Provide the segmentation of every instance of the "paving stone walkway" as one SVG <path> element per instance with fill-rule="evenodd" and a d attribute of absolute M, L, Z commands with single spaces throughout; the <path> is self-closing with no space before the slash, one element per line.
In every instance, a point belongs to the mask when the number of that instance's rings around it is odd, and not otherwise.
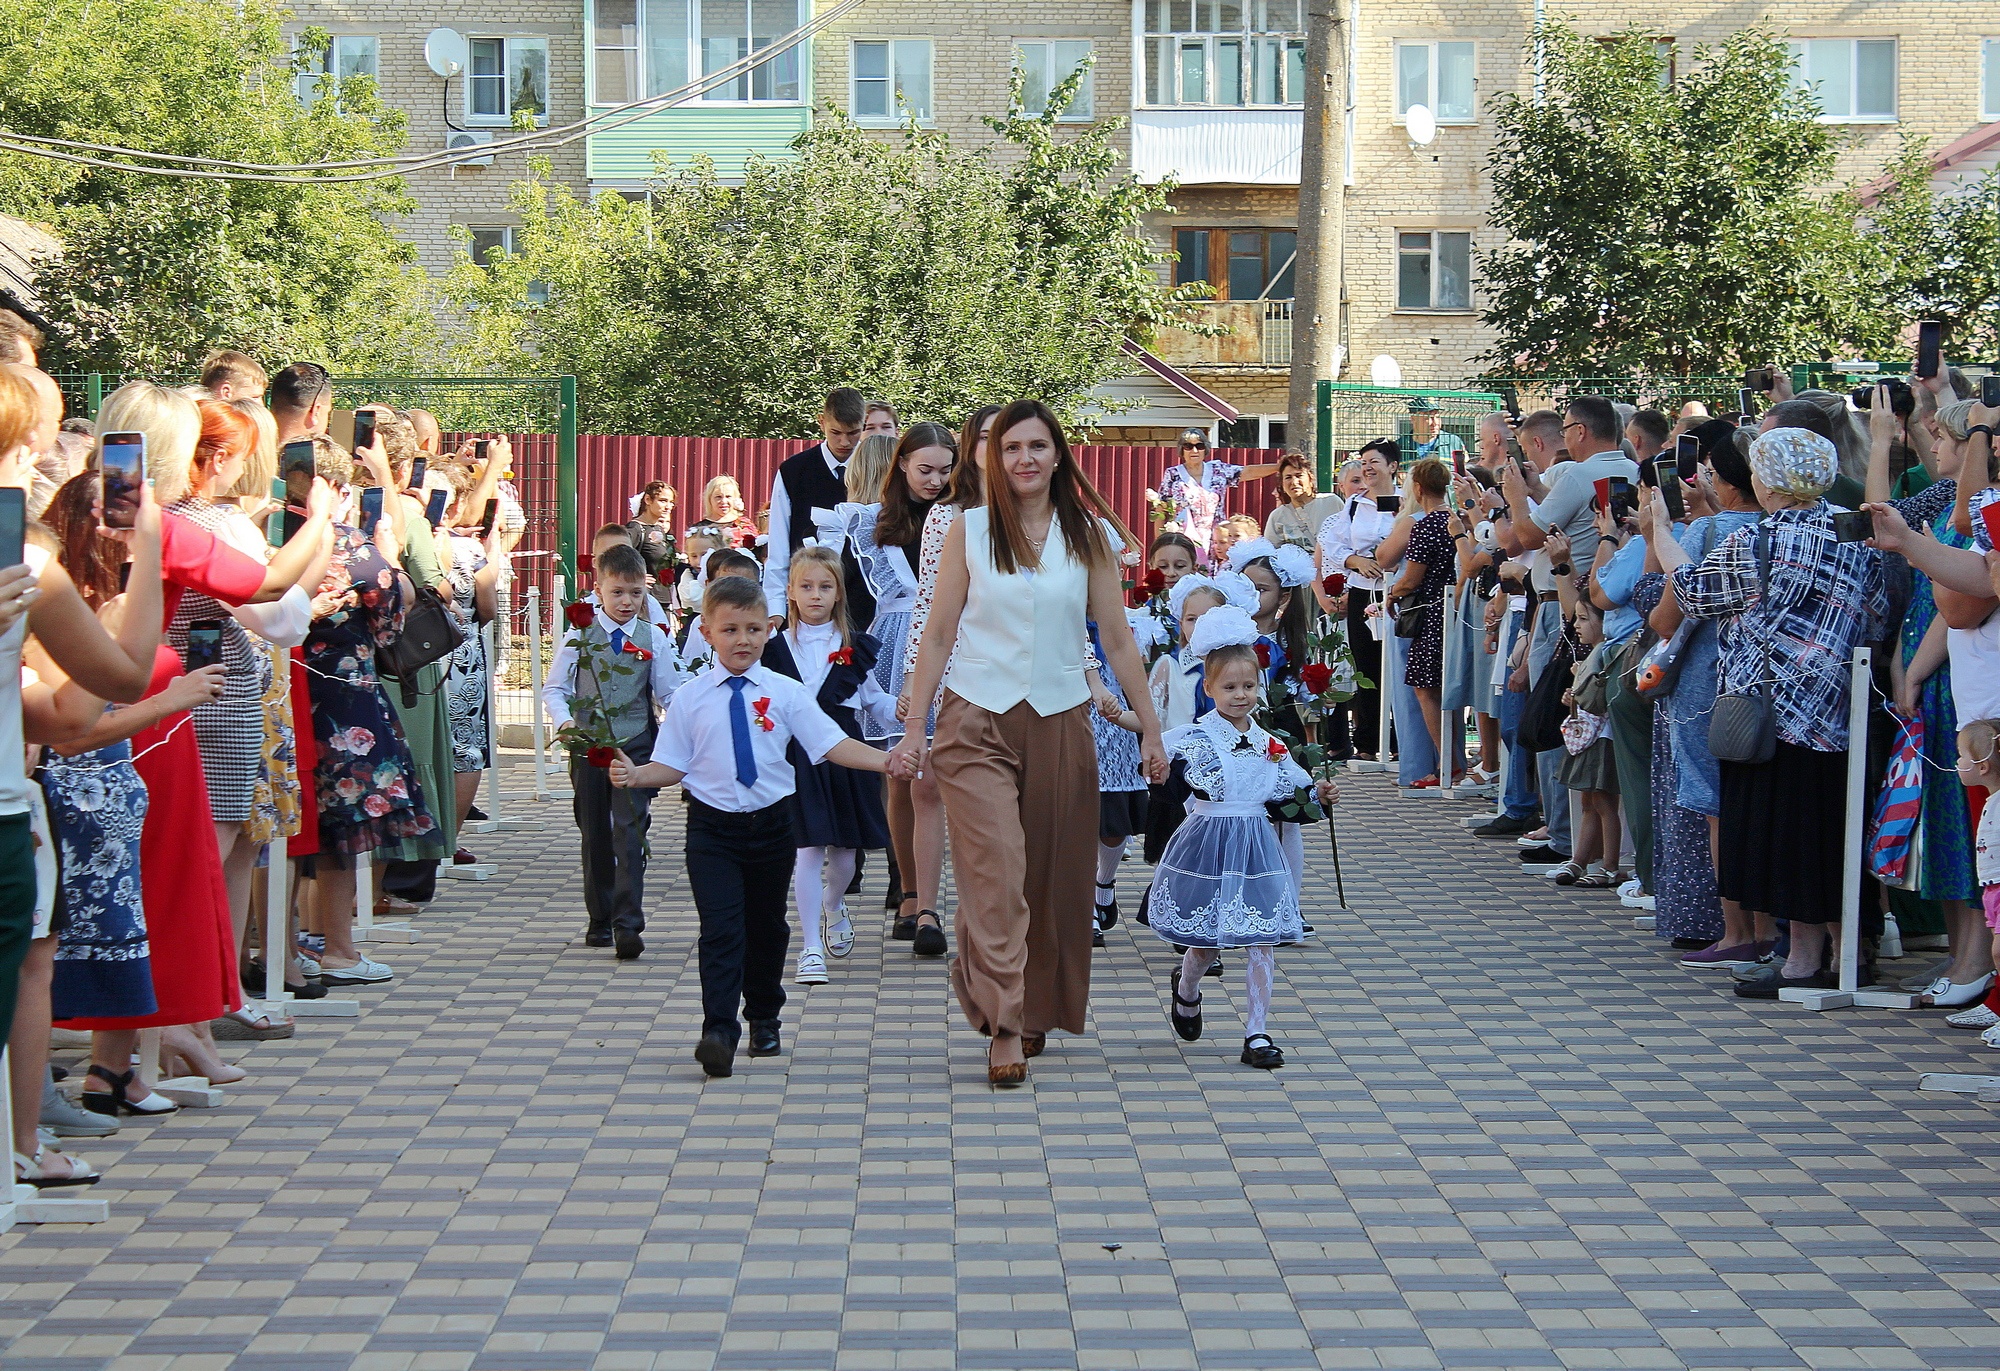
<path fill-rule="evenodd" d="M 110 1224 L 20 1228 L 0 1237 L 0 1365 L 11 1371 L 535 1371 L 577 1368 L 1145 1368 L 1996 1368 L 2000 1356 L 2000 1107 L 1914 1089 L 1920 1070 L 1993 1070 L 1993 1058 L 1930 1014 L 1860 1011 L 1823 1015 L 1732 998 L 1725 978 L 1687 974 L 1603 892 L 1569 894 L 1512 870 L 1513 853 L 1462 834 L 1463 804 L 1355 778 L 1340 813 L 1349 913 L 1336 913 L 1325 829 L 1309 836 L 1311 945 L 1280 953 L 1272 1030 L 1291 1058 L 1277 1074 L 1239 1066 L 1238 980 L 1208 981 L 1208 1038 L 1179 1044 L 1161 1008 L 1172 953 L 1130 919 L 1147 870 L 1128 860 L 1119 879 L 1123 920 L 1096 964 L 1092 1034 L 1054 1040 L 1022 1092 L 988 1090 L 981 1042 L 952 1013 L 943 966 L 918 962 L 870 922 L 830 985 L 796 993 L 782 1055 L 705 1084 L 689 1054 L 700 1023 L 691 908 L 679 873 L 679 804 L 660 803 L 648 955 L 629 966 L 581 946 L 575 846 L 563 802 L 477 847 L 503 866 L 498 880 L 447 885 L 415 948 L 387 947 L 395 985 L 362 992 L 361 1019 L 304 1021 L 296 1038 L 239 1049 L 253 1075 L 217 1109 L 141 1123 L 78 1149 L 109 1171 Z"/>

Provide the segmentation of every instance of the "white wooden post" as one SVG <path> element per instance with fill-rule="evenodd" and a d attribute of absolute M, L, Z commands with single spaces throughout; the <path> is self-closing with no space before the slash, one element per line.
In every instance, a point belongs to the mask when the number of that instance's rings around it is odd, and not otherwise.
<path fill-rule="evenodd" d="M 94 1197 L 91 1190 L 72 1188 L 43 1191 L 11 1179 L 13 1172 L 10 1164 L 6 1184 L 0 1187 L 0 1232 L 6 1232 L 18 1223 L 93 1223 L 109 1221 L 108 1200 Z M 12 1149 L 13 1123 L 11 1108 L 11 1088 L 0 1089 L 0 1125 Z M 9 1055 L 5 1049 L 0 1049 L 0 1082 L 11 1082 Z"/>

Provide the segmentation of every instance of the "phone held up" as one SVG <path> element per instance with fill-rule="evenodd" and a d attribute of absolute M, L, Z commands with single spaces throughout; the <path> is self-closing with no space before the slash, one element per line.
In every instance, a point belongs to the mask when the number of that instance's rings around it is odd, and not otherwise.
<path fill-rule="evenodd" d="M 0 487 L 0 566 L 9 568 L 23 564 L 25 560 L 26 492 L 18 487 Z"/>
<path fill-rule="evenodd" d="M 191 673 L 222 662 L 222 621 L 214 619 L 193 621 L 189 626 L 186 650 L 182 654 L 186 672 Z"/>
<path fill-rule="evenodd" d="M 135 525 L 142 484 L 145 478 L 146 436 L 139 432 L 116 432 L 103 435 L 100 453 L 100 466 L 102 481 L 103 525 L 108 529 L 131 529 Z"/>
<path fill-rule="evenodd" d="M 482 542 L 490 537 L 495 525 L 498 508 L 497 499 L 489 498 L 485 503 L 483 508 L 480 525 L 480 538 Z"/>
<path fill-rule="evenodd" d="M 280 452 L 280 480 L 282 487 L 283 509 L 272 516 L 278 522 L 273 539 L 275 546 L 288 542 L 306 522 L 312 487 L 316 472 L 316 457 L 314 444 L 309 438 L 288 442 Z"/>
<path fill-rule="evenodd" d="M 1667 507 L 1671 520 L 1676 523 L 1685 522 L 1686 508 L 1682 490 L 1678 461 L 1676 457 L 1660 457 L 1652 465 L 1654 480 Z"/>
<path fill-rule="evenodd" d="M 1991 409 L 2000 409 L 2000 373 L 1990 373 L 1981 379 L 1980 402 L 1982 406 Z"/>
<path fill-rule="evenodd" d="M 439 526 L 442 522 L 449 492 L 442 490 L 432 490 L 429 495 L 426 508 L 426 522 L 435 527 Z"/>
<path fill-rule="evenodd" d="M 371 486 L 361 490 L 359 498 L 360 519 L 360 532 L 364 538 L 373 538 L 383 509 L 383 488 Z"/>
<path fill-rule="evenodd" d="M 419 455 L 413 459 L 407 488 L 413 492 L 422 490 L 425 482 L 427 467 L 427 456 Z"/>
<path fill-rule="evenodd" d="M 357 410 L 353 416 L 353 442 L 351 450 L 356 450 L 373 445 L 375 441 L 377 424 L 377 414 L 372 410 Z"/>
<path fill-rule="evenodd" d="M 1941 363 L 1941 322 L 1934 320 L 1920 321 L 1917 354 L 1914 375 L 1920 379 L 1932 379 L 1939 374 Z"/>
<path fill-rule="evenodd" d="M 1845 543 L 1865 541 L 1874 536 L 1873 513 L 1865 510 L 1834 512 L 1831 517 L 1832 527 L 1836 541 Z"/>

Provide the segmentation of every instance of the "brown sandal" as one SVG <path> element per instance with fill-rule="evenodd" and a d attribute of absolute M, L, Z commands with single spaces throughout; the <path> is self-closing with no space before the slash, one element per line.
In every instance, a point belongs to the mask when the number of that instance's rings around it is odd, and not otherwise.
<path fill-rule="evenodd" d="M 1046 1033 L 1022 1033 L 1021 1038 L 1024 1058 L 1033 1058 L 1042 1054 L 1046 1047 L 1047 1037 Z"/>
<path fill-rule="evenodd" d="M 1027 1068 L 1025 1062 L 997 1065 L 989 1064 L 988 1071 L 989 1084 L 995 1087 L 1013 1088 L 1021 1085 L 1026 1080 Z"/>

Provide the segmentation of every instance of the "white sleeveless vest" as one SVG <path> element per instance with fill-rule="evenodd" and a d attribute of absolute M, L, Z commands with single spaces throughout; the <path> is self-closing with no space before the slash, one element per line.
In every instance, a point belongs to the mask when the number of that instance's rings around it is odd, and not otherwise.
<path fill-rule="evenodd" d="M 947 676 L 946 686 L 969 702 L 999 714 L 1026 700 L 1043 718 L 1059 714 L 1089 700 L 1084 671 L 1088 569 L 1070 557 L 1057 523 L 1052 522 L 1041 561 L 1033 574 L 1000 575 L 993 563 L 989 509 L 967 509 L 961 517 L 969 579 L 967 601 L 960 620 L 957 652 Z"/>

